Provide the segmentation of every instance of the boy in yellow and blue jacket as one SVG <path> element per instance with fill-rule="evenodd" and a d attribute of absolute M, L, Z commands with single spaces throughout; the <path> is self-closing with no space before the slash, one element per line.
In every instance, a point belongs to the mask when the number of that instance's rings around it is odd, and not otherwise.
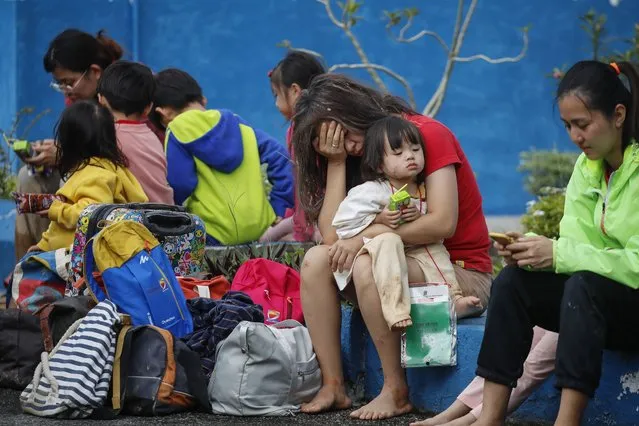
<path fill-rule="evenodd" d="M 232 245 L 255 241 L 273 224 L 283 217 L 286 209 L 292 207 L 294 202 L 292 167 L 286 147 L 262 131 L 251 127 L 239 116 L 228 110 L 205 109 L 206 101 L 197 82 L 185 72 L 177 69 L 168 69 L 156 74 L 157 89 L 154 98 L 154 110 L 151 117 L 155 124 L 166 128 L 165 146 L 168 168 L 168 181 L 173 189 L 176 204 L 185 205 L 188 211 L 199 216 L 205 223 L 207 231 L 207 245 Z M 266 169 L 266 181 L 262 174 L 263 164 Z"/>

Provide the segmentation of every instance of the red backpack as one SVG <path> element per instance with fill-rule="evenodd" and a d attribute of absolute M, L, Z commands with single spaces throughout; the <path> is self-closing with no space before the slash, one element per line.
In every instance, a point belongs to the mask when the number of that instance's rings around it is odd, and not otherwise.
<path fill-rule="evenodd" d="M 231 290 L 243 292 L 250 296 L 254 303 L 262 306 L 266 324 L 272 324 L 291 319 L 304 323 L 300 297 L 300 277 L 298 272 L 288 266 L 266 259 L 258 258 L 246 261 L 237 271 L 231 286 Z"/>

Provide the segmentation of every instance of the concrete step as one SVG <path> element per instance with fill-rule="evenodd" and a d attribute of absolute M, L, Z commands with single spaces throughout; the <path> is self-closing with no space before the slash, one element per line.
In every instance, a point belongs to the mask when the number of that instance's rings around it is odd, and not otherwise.
<path fill-rule="evenodd" d="M 476 362 L 483 334 L 485 317 L 458 321 L 458 348 L 457 367 L 435 367 L 413 368 L 406 370 L 412 402 L 420 410 L 431 412 L 440 412 L 447 408 L 475 376 Z M 605 351 L 603 373 L 600 386 L 589 406 L 586 415 L 585 425 L 629 425 L 639 425 L 639 354 L 614 353 Z M 346 378 L 353 383 L 361 396 L 370 399 L 377 395 L 381 389 L 383 380 L 380 362 L 370 336 L 366 330 L 358 310 L 344 304 L 342 308 L 342 353 Z M 553 386 L 555 378 L 551 376 L 511 417 L 526 422 L 552 422 L 557 414 L 560 394 Z"/>

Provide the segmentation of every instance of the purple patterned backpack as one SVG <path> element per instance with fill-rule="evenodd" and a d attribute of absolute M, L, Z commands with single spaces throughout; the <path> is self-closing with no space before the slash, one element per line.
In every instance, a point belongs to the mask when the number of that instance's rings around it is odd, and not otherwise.
<path fill-rule="evenodd" d="M 72 249 L 69 280 L 66 291 L 66 297 L 79 295 L 79 290 L 73 286 L 83 276 L 84 252 L 86 242 L 99 232 L 104 226 L 123 220 L 131 220 L 143 224 L 159 241 L 170 260 L 176 276 L 189 276 L 201 271 L 205 251 L 206 233 L 204 224 L 198 216 L 187 213 L 183 207 L 151 203 L 136 203 L 132 204 L 99 204 L 89 205 L 80 215 L 77 226 Z"/>

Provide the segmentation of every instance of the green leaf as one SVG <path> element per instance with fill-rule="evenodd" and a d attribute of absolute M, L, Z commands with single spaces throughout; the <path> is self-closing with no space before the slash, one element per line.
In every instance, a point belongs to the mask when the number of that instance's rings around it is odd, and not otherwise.
<path fill-rule="evenodd" d="M 348 14 L 352 15 L 356 13 L 362 5 L 363 3 L 358 2 L 355 0 L 348 0 L 346 4 L 345 12 Z"/>
<path fill-rule="evenodd" d="M 396 26 L 401 22 L 402 18 L 401 14 L 399 12 L 391 11 L 386 11 L 386 10 L 383 12 L 388 22 L 387 23 L 386 28 L 390 28 Z"/>
<path fill-rule="evenodd" d="M 407 18 L 413 18 L 419 15 L 420 12 L 419 9 L 412 7 L 414 8 L 407 8 L 402 11 L 403 15 Z"/>

